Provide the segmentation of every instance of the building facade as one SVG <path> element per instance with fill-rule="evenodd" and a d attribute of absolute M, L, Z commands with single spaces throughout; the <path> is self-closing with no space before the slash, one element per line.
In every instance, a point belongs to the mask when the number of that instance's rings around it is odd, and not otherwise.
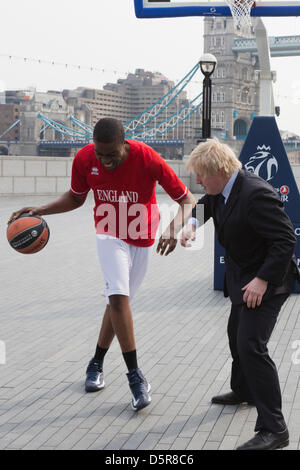
<path fill-rule="evenodd" d="M 129 73 L 125 79 L 120 79 L 115 83 L 108 83 L 104 85 L 103 90 L 80 88 L 73 90 L 64 90 L 63 95 L 67 103 L 73 106 L 75 111 L 75 117 L 79 118 L 77 114 L 76 107 L 85 104 L 90 107 L 92 114 L 92 124 L 94 125 L 100 119 L 104 117 L 113 117 L 118 119 L 125 123 L 144 112 L 165 95 L 174 87 L 174 83 L 158 72 L 145 71 L 144 69 L 136 69 L 135 73 Z M 177 126 L 155 138 L 164 139 L 181 140 L 185 138 L 191 138 L 195 133 L 195 129 L 200 127 L 199 112 Z M 162 121 L 167 121 L 181 109 L 189 103 L 186 92 L 182 91 L 162 113 L 151 121 L 145 128 L 140 130 L 139 133 L 146 132 L 151 126 L 158 126 Z"/>
<path fill-rule="evenodd" d="M 37 117 L 39 113 L 56 122 L 70 128 L 74 127 L 70 121 L 69 116 L 75 113 L 72 106 L 66 103 L 61 92 L 57 91 L 39 92 L 36 89 L 32 88 L 27 90 L 9 90 L 5 92 L 6 105 L 0 105 L 0 111 L 6 109 L 14 110 L 12 115 L 6 121 L 0 118 L 1 126 L 7 129 L 15 120 L 16 116 L 20 119 L 19 125 L 9 132 L 17 133 L 18 138 L 11 142 L 7 133 L 4 137 L 6 144 L 2 143 L 3 154 L 6 147 L 8 153 L 15 155 L 37 155 L 41 154 L 54 155 L 60 154 L 66 156 L 71 155 L 70 148 L 62 147 L 52 149 L 39 145 L 46 141 L 55 141 L 59 142 L 67 139 L 63 135 L 52 127 L 46 125 L 42 120 Z M 91 122 L 91 110 L 87 107 L 77 105 L 77 113 L 81 119 L 88 123 Z"/>
<path fill-rule="evenodd" d="M 81 87 L 74 90 L 63 90 L 63 97 L 66 103 L 74 109 L 74 117 L 90 125 L 94 126 L 99 119 L 109 116 L 123 121 L 128 119 L 131 114 L 131 104 L 130 97 L 124 93 L 107 89 L 93 89 Z"/>
<path fill-rule="evenodd" d="M 13 128 L 12 126 L 20 119 L 20 106 L 17 104 L 0 104 L 0 141 L 2 140 L 14 142 L 18 142 L 20 139 L 20 126 L 16 124 Z M 12 130 L 7 130 L 10 129 Z"/>

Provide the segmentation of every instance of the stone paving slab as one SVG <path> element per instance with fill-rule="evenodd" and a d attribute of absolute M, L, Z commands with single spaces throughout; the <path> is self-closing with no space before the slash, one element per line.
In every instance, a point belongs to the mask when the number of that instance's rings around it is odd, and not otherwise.
<path fill-rule="evenodd" d="M 175 252 L 167 258 L 158 256 L 153 249 L 150 268 L 137 296 L 132 303 L 139 364 L 152 386 L 152 405 L 138 413 L 132 412 L 125 368 L 118 343 L 114 341 L 105 361 L 105 373 L 106 387 L 100 393 L 86 394 L 84 390 L 85 371 L 88 361 L 94 353 L 105 302 L 101 294 L 103 279 L 98 262 L 92 216 L 93 201 L 90 197 L 84 206 L 73 212 L 46 217 L 51 231 L 49 243 L 43 251 L 34 255 L 21 255 L 11 249 L 6 240 L 6 222 L 12 211 L 25 205 L 40 205 L 53 198 L 44 196 L 18 197 L 1 198 L 0 217 L 2 230 L 0 240 L 1 272 L 0 339 L 6 346 L 6 364 L 0 364 L 0 449 L 179 450 L 230 450 L 252 437 L 256 416 L 256 409 L 245 406 L 226 406 L 212 405 L 210 401 L 213 394 L 228 391 L 231 362 L 226 333 L 230 304 L 220 291 L 213 291 L 213 226 L 209 222 L 204 230 L 204 246 L 201 251 L 188 251 L 178 245 Z M 283 407 L 291 435 L 289 449 L 300 449 L 300 295 L 292 295 L 284 306 L 269 344 L 269 349 L 278 367 L 283 396 Z M 164 207 L 169 198 L 159 194 L 159 201 Z"/>

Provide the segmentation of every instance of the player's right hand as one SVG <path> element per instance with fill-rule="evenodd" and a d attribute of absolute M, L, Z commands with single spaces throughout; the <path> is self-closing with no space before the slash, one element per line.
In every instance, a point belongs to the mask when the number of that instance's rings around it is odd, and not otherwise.
<path fill-rule="evenodd" d="M 9 224 L 10 223 L 15 219 L 19 217 L 22 213 L 28 212 L 30 216 L 31 215 L 42 215 L 41 212 L 41 208 L 37 207 L 25 207 L 13 213 L 12 213 L 7 223 Z"/>
<path fill-rule="evenodd" d="M 189 224 L 182 230 L 181 235 L 180 242 L 183 247 L 190 247 L 192 246 L 190 242 L 189 244 L 189 241 L 194 241 L 196 238 L 196 228 L 194 225 L 190 224 Z"/>

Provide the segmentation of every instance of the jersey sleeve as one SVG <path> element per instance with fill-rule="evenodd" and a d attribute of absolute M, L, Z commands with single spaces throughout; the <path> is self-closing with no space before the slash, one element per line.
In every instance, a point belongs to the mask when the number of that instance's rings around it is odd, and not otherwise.
<path fill-rule="evenodd" d="M 179 202 L 185 198 L 188 193 L 188 189 L 186 185 L 180 180 L 174 171 L 158 153 L 153 150 L 151 157 L 151 172 L 152 176 L 163 188 L 174 201 Z"/>
<path fill-rule="evenodd" d="M 72 168 L 71 184 L 70 191 L 76 195 L 83 195 L 88 193 L 90 189 L 90 188 L 87 182 L 83 165 L 79 155 L 78 153 L 74 158 Z"/>

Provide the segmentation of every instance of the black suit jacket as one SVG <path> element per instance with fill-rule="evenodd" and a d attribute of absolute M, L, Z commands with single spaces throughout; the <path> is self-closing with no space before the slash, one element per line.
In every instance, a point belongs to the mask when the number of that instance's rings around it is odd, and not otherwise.
<path fill-rule="evenodd" d="M 284 210 L 282 202 L 273 187 L 264 180 L 248 171 L 240 170 L 235 181 L 219 222 L 217 215 L 217 201 L 219 196 L 206 195 L 199 200 L 193 211 L 193 216 L 197 218 L 197 204 L 204 204 L 204 221 L 199 220 L 200 223 L 205 223 L 212 216 L 220 243 L 226 249 L 225 263 L 224 295 L 229 296 L 233 304 L 242 304 L 244 293 L 241 289 L 256 276 L 269 282 L 264 299 L 276 294 L 293 292 L 296 278 L 300 279 L 300 275 L 296 262 L 294 254 L 296 239 L 292 223 Z"/>

